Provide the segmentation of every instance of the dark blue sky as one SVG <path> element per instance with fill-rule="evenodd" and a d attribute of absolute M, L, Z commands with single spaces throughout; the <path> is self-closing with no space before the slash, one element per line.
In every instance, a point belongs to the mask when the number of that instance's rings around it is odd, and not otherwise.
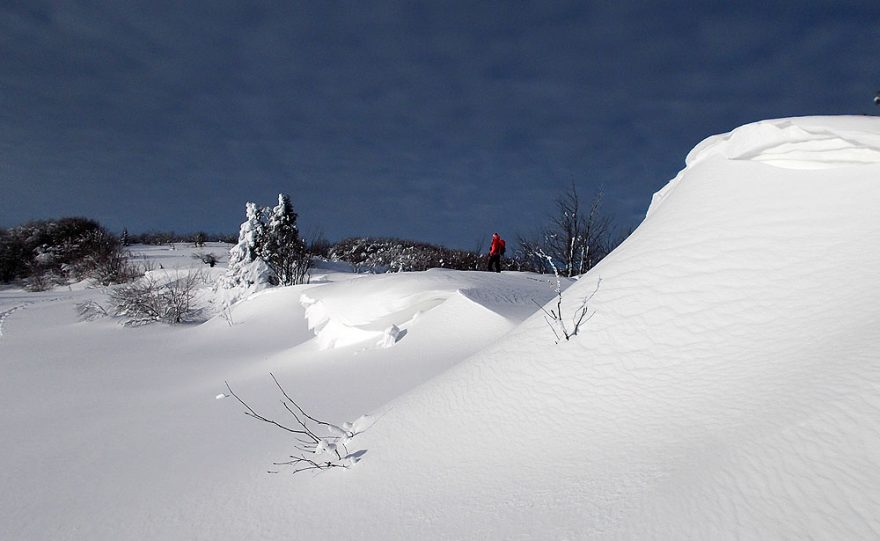
<path fill-rule="evenodd" d="M 469 248 L 496 229 L 508 237 L 537 228 L 556 198 L 573 179 L 585 196 L 598 184 L 606 185 L 606 209 L 622 228 L 639 223 L 654 192 L 681 168 L 687 151 L 703 138 L 761 118 L 816 114 L 873 114 L 880 111 L 871 101 L 880 84 L 880 5 L 879 1 L 597 2 L 360 1 L 348 2 L 14 1 L 0 0 L 0 227 L 54 215 L 87 215 L 114 229 L 236 232 L 248 200 L 271 205 L 279 191 L 290 193 L 304 231 L 322 230 L 331 240 L 353 235 L 391 235 Z"/>

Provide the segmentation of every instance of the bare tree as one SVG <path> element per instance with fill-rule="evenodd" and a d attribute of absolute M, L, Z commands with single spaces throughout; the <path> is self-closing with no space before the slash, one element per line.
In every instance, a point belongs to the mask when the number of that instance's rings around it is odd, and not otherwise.
<path fill-rule="evenodd" d="M 568 277 L 576 276 L 587 272 L 593 265 L 594 260 L 603 256 L 599 251 L 603 237 L 607 235 L 610 221 L 600 213 L 601 203 L 605 192 L 601 187 L 595 194 L 589 206 L 589 210 L 582 208 L 581 201 L 574 182 L 572 182 L 569 190 L 556 200 L 557 213 L 551 218 L 551 224 L 544 234 L 545 245 L 551 256 L 562 262 L 562 273 Z"/>
<path fill-rule="evenodd" d="M 585 273 L 609 253 L 616 244 L 610 239 L 611 220 L 600 211 L 605 191 L 601 186 L 594 195 L 588 207 L 584 205 L 573 181 L 569 189 L 555 200 L 556 211 L 550 218 L 549 225 L 539 234 L 539 238 L 519 237 L 520 248 L 527 258 L 539 262 L 543 265 L 548 261 L 553 261 L 554 272 L 558 272 L 567 277 L 577 276 Z"/>
<path fill-rule="evenodd" d="M 320 228 L 313 226 L 303 237 L 306 247 L 306 251 L 313 256 L 328 258 L 333 244 L 327 239 L 324 231 Z"/>
<path fill-rule="evenodd" d="M 551 271 L 545 258 L 541 255 L 543 252 L 543 247 L 540 241 L 542 234 L 532 235 L 530 236 L 521 234 L 517 236 L 518 249 L 514 259 L 519 262 L 520 271 L 521 270 L 543 273 Z"/>

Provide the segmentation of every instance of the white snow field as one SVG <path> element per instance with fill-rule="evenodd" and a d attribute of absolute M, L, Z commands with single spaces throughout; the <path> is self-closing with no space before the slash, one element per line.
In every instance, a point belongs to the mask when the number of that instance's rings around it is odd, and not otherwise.
<path fill-rule="evenodd" d="M 4 400 L 0 426 L 0 539 L 644 539 L 880 539 L 880 252 L 880 117 L 809 117 L 758 122 L 703 141 L 688 155 L 686 168 L 655 196 L 646 219 L 622 246 L 564 292 L 566 317 L 601 283 L 589 306 L 592 316 L 576 337 L 558 344 L 534 302 L 551 302 L 555 284 L 537 275 L 442 271 L 373 276 L 319 270 L 310 285 L 263 291 L 234 306 L 231 326 L 220 316 L 200 325 L 124 328 L 112 320 L 78 321 L 75 302 L 104 295 L 98 290 L 75 286 L 39 294 L 0 289 L 0 395 Z M 372 424 L 349 446 L 363 459 L 352 468 L 291 475 L 271 464 L 293 453 L 290 435 L 242 415 L 243 407 L 231 398 L 216 400 L 226 381 L 259 412 L 281 419 L 286 415 L 269 372 L 314 416 L 339 424 L 369 413 Z M 196 265 L 182 247 L 166 257 L 165 267 Z"/>

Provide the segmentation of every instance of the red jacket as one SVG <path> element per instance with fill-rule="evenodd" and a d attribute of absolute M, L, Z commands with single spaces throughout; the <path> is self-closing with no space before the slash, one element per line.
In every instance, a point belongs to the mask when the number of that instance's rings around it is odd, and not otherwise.
<path fill-rule="evenodd" d="M 500 255 L 504 252 L 505 248 L 505 242 L 497 233 L 493 234 L 492 242 L 489 253 L 489 256 Z"/>

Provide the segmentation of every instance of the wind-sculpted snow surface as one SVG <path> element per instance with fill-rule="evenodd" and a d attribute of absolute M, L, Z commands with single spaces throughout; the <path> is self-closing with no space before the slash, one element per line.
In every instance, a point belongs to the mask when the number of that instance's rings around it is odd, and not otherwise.
<path fill-rule="evenodd" d="M 225 381 L 255 410 L 285 424 L 291 420 L 270 377 L 271 372 L 303 408 L 332 424 L 362 417 L 429 380 L 506 335 L 534 311 L 534 304 L 553 297 L 555 283 L 535 274 L 438 271 L 362 277 L 319 262 L 313 284 L 267 289 L 227 307 L 225 288 L 201 287 L 198 303 L 223 303 L 218 315 L 203 324 L 123 328 L 111 317 L 80 321 L 76 307 L 85 303 L 107 303 L 107 291 L 76 285 L 38 294 L 0 288 L 0 393 L 9 405 L 0 422 L 0 539 L 93 539 L 299 539 L 326 536 L 329 527 L 339 539 L 360 538 L 357 528 L 335 527 L 341 509 L 384 506 L 384 489 L 357 502 L 344 495 L 373 450 L 357 445 L 340 465 L 357 466 L 339 476 L 302 472 L 290 479 L 291 468 L 273 464 L 289 462 L 297 452 L 296 437 L 242 415 L 242 405 L 228 397 Z M 206 268 L 193 247 L 134 247 L 159 276 Z M 338 328 L 334 337 L 325 326 L 317 338 L 309 329 L 300 297 L 306 294 Z M 223 275 L 223 262 L 205 277 Z M 368 334 L 366 341 L 351 339 L 358 331 Z M 321 349 L 323 338 L 332 339 L 334 347 Z M 332 503 L 321 499 L 333 493 Z"/>
<path fill-rule="evenodd" d="M 724 161 L 735 160 L 760 162 L 780 168 L 802 170 L 833 169 L 880 164 L 880 135 L 876 130 L 876 117 L 803 117 L 787 119 L 769 120 L 746 125 L 738 128 L 729 133 L 709 137 L 694 148 L 686 158 L 687 168 L 655 195 L 648 213 L 650 215 L 668 193 L 676 187 L 682 175 L 702 162 L 714 160 Z"/>
<path fill-rule="evenodd" d="M 565 293 L 569 308 L 603 282 L 593 301 L 595 315 L 577 339 L 555 346 L 544 321 L 536 314 L 508 337 L 396 402 L 364 441 L 375 458 L 350 482 L 356 502 L 394 487 L 393 506 L 369 505 L 356 517 L 365 538 L 407 538 L 424 527 L 431 538 L 504 539 L 878 539 L 880 533 L 880 290 L 875 283 L 880 264 L 880 164 L 876 158 L 880 118 L 807 118 L 761 123 L 708 139 L 691 154 L 688 167 L 662 193 L 644 224 L 617 250 Z M 800 161 L 807 155 L 816 168 L 781 167 L 765 158 L 783 149 Z M 836 150 L 842 140 L 851 145 L 844 160 Z"/>
<path fill-rule="evenodd" d="M 474 322 L 486 317 L 486 310 L 500 318 L 520 322 L 533 313 L 537 303 L 544 303 L 554 296 L 555 283 L 532 275 L 514 273 L 498 275 L 487 273 L 451 271 L 436 269 L 427 272 L 383 275 L 364 275 L 355 279 L 310 289 L 303 293 L 301 299 L 310 328 L 315 332 L 319 344 L 325 349 L 361 344 L 372 346 L 389 347 L 404 337 L 419 317 L 445 304 L 453 303 L 458 319 L 467 319 L 475 310 L 481 313 Z"/>

